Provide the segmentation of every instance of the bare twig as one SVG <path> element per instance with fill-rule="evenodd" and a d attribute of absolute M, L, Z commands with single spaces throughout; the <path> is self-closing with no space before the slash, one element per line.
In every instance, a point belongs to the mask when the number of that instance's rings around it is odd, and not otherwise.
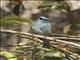
<path fill-rule="evenodd" d="M 66 37 L 78 38 L 80 37 L 72 35 L 60 34 L 52 33 L 53 37 L 54 36 Z"/>
<path fill-rule="evenodd" d="M 29 33 L 21 32 L 16 31 L 8 30 L 1 29 L 0 31 L 2 32 L 15 34 L 26 35 L 27 36 L 39 38 L 47 39 L 52 41 L 63 42 L 63 43 L 73 45 L 80 48 L 80 45 L 72 42 L 64 41 L 58 38 L 54 37 L 46 37 L 41 35 L 37 35 Z M 75 40 L 77 40 L 76 38 Z"/>
<path fill-rule="evenodd" d="M 66 55 L 67 54 L 68 54 L 67 57 L 69 56 L 70 57 L 73 59 L 80 59 L 80 55 L 79 55 L 75 53 L 69 52 L 71 51 L 65 50 L 64 49 L 57 47 L 59 46 L 54 45 L 50 45 L 54 48 L 57 48 L 58 49 Z M 72 55 L 76 57 L 77 58 L 75 58 L 69 55 Z"/>
<path fill-rule="evenodd" d="M 80 39 L 78 38 L 66 37 L 55 37 L 53 38 L 61 39 L 69 41 L 71 40 L 72 41 L 80 42 Z"/>

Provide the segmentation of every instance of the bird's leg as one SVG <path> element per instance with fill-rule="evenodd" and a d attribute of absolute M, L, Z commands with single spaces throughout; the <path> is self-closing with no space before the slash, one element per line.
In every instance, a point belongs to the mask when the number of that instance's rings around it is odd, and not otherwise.
<path fill-rule="evenodd" d="M 50 48 L 50 44 L 48 40 L 46 39 L 44 39 L 43 42 L 44 43 L 43 47 L 46 48 Z"/>
<path fill-rule="evenodd" d="M 43 47 L 46 48 L 50 48 L 51 47 L 49 41 L 47 39 L 41 38 L 39 39 L 43 40 Z"/>

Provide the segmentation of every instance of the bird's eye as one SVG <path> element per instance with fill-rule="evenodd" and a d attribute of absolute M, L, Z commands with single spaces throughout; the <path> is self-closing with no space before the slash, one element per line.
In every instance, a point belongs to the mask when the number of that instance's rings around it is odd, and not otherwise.
<path fill-rule="evenodd" d="M 42 18 L 40 18 L 40 20 L 45 20 Z"/>
<path fill-rule="evenodd" d="M 40 20 L 48 21 L 48 19 L 46 19 L 40 18 Z"/>

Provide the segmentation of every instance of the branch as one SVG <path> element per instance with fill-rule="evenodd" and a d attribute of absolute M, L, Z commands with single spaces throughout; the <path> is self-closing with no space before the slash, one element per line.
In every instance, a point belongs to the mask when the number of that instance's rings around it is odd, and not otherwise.
<path fill-rule="evenodd" d="M 53 37 L 54 36 L 66 37 L 78 38 L 80 37 L 72 35 L 60 34 L 52 33 Z"/>
<path fill-rule="evenodd" d="M 21 32 L 17 31 L 7 30 L 1 29 L 0 32 L 8 33 L 17 34 L 24 35 L 32 37 L 40 38 L 47 39 L 51 41 L 64 42 L 62 43 L 73 45 L 80 48 L 80 45 L 72 42 L 63 41 L 63 40 L 53 37 L 44 37 L 46 36 L 37 35 L 29 33 Z M 75 40 L 77 40 L 76 38 Z"/>
<path fill-rule="evenodd" d="M 67 37 L 55 37 L 53 38 L 64 40 L 71 41 L 80 42 L 80 39 L 79 38 L 75 38 Z"/>
<path fill-rule="evenodd" d="M 75 58 L 79 59 L 80 59 L 80 55 L 79 55 L 75 53 L 73 53 L 71 52 L 58 47 L 59 46 L 53 45 L 52 46 L 53 48 L 57 48 L 58 49 L 66 55 L 66 52 L 68 54 L 67 58 L 68 56 L 72 58 L 75 60 L 77 59 Z M 77 58 L 71 57 L 73 56 L 75 56 Z M 73 55 L 71 56 L 68 55 Z"/>

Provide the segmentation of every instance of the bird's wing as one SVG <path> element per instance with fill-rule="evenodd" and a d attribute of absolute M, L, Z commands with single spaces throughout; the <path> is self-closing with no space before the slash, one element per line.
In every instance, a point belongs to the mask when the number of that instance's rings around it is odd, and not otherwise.
<path fill-rule="evenodd" d="M 42 34 L 42 31 L 40 30 L 40 26 L 39 22 L 33 22 L 31 26 L 34 31 L 38 33 Z M 38 24 L 39 24 L 39 25 L 38 26 Z"/>
<path fill-rule="evenodd" d="M 51 33 L 51 24 L 47 22 L 47 23 L 42 21 L 41 19 L 40 21 L 36 21 L 32 23 L 32 29 L 36 32 L 41 34 L 45 34 L 48 33 L 46 34 Z"/>
<path fill-rule="evenodd" d="M 42 26 L 41 28 L 40 26 L 40 30 L 45 34 L 51 33 L 51 25 L 46 23 L 45 22 Z"/>
<path fill-rule="evenodd" d="M 31 28 L 37 33 L 38 33 L 42 34 L 43 32 L 37 27 L 33 27 L 35 28 Z"/>
<path fill-rule="evenodd" d="M 45 29 L 46 29 L 48 33 L 51 33 L 52 28 L 50 23 L 46 23 L 45 25 Z"/>

